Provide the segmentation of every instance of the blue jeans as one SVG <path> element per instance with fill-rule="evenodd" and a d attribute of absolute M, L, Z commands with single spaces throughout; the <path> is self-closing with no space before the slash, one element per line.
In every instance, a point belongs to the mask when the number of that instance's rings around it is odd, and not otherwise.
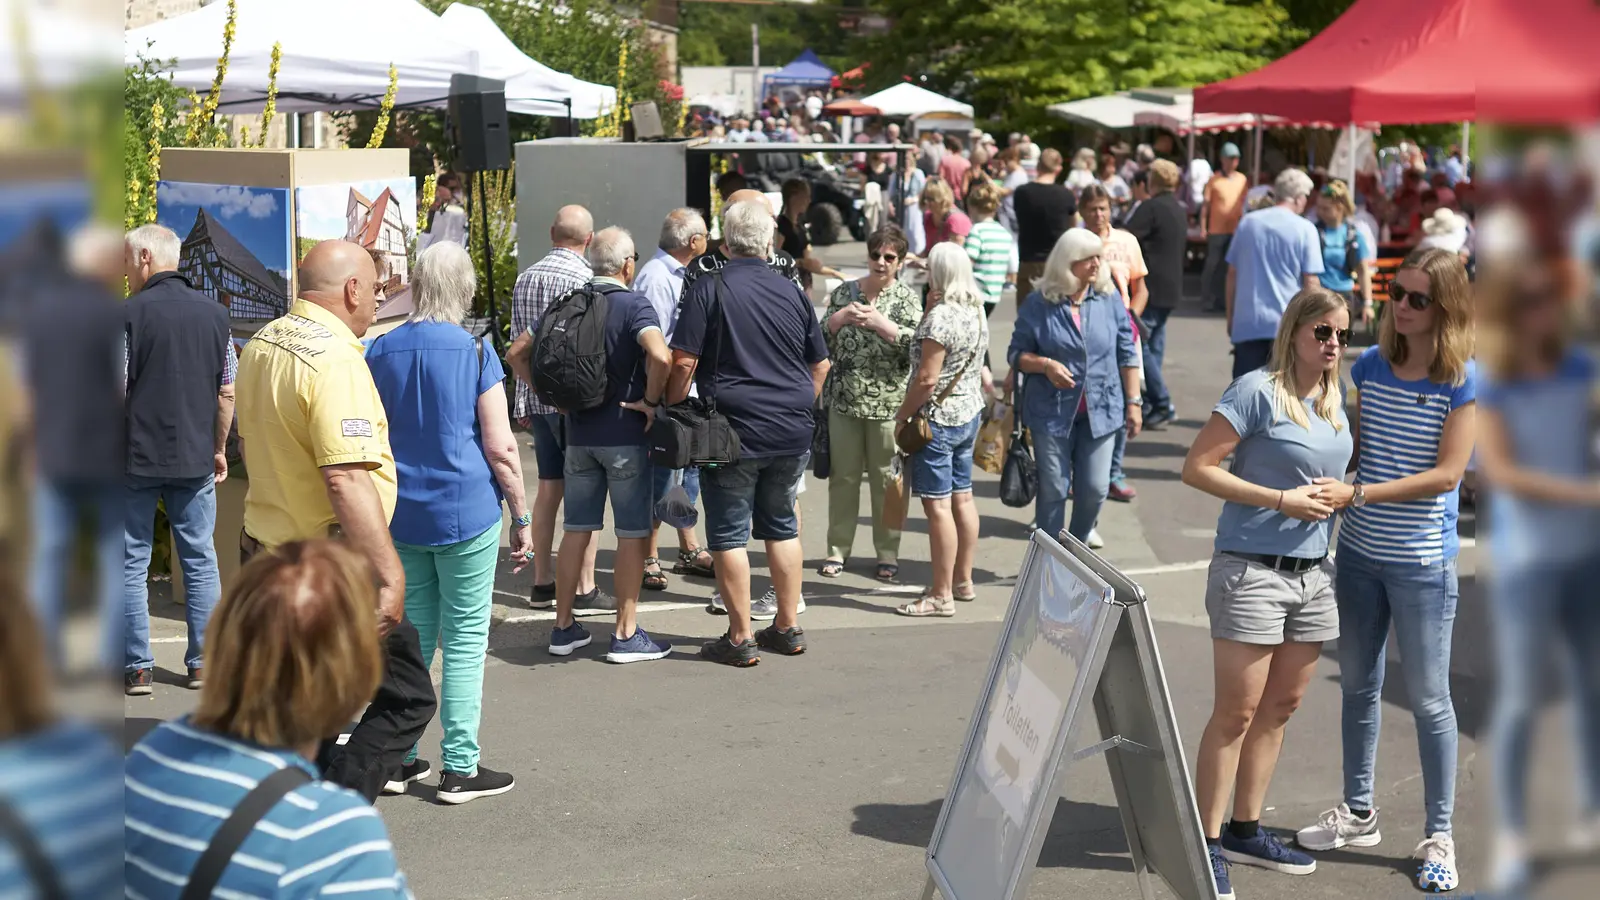
<path fill-rule="evenodd" d="M 100 663 L 108 670 L 115 668 L 122 649 L 122 586 L 118 576 L 124 561 L 125 528 L 122 487 L 118 482 L 62 481 L 38 481 L 33 501 L 34 548 L 31 593 L 53 664 L 63 664 L 60 627 L 67 600 L 64 592 L 69 570 L 75 568 L 74 554 L 79 536 L 78 527 L 85 517 L 93 518 L 94 551 L 99 614 L 103 632 Z"/>
<path fill-rule="evenodd" d="M 570 532 L 597 532 L 603 530 L 606 502 L 609 493 L 617 538 L 626 539 L 648 538 L 654 528 L 652 468 L 644 446 L 617 447 L 567 447 L 564 463 L 564 530 Z"/>
<path fill-rule="evenodd" d="M 1202 296 L 1207 308 L 1223 309 L 1225 303 L 1226 278 L 1228 267 L 1226 258 L 1233 236 L 1229 234 L 1208 234 L 1207 239 L 1206 255 L 1202 275 Z"/>
<path fill-rule="evenodd" d="M 1236 379 L 1247 373 L 1266 367 L 1270 363 L 1274 344 L 1273 339 L 1259 339 L 1237 342 L 1233 346 L 1232 378 Z"/>
<path fill-rule="evenodd" d="M 1600 583 L 1600 564 L 1594 561 L 1548 561 L 1525 567 L 1496 567 L 1487 586 L 1496 656 L 1497 688 L 1489 735 L 1497 810 L 1505 825 L 1518 832 L 1526 831 L 1526 784 L 1534 719 L 1549 694 L 1542 679 L 1552 655 L 1561 655 L 1573 712 L 1578 774 L 1572 783 L 1583 812 L 1600 815 L 1600 654 L 1600 609 L 1594 601 L 1595 584 Z"/>
<path fill-rule="evenodd" d="M 912 493 L 922 499 L 945 499 L 957 493 L 970 493 L 972 488 L 973 451 L 981 420 L 981 414 L 963 426 L 945 426 L 929 421 L 933 440 L 911 458 Z"/>
<path fill-rule="evenodd" d="M 732 466 L 705 469 L 702 473 L 702 487 L 705 506 L 708 547 L 714 553 L 744 548 L 752 538 L 762 541 L 785 541 L 799 538 L 799 525 L 795 512 L 798 485 L 810 458 L 808 451 L 798 455 L 744 459 Z"/>
<path fill-rule="evenodd" d="M 1170 409 L 1172 405 L 1171 395 L 1165 384 L 1162 368 L 1164 360 L 1167 321 L 1173 309 L 1148 306 L 1140 317 L 1149 335 L 1143 340 L 1144 396 L 1146 409 L 1153 411 Z"/>
<path fill-rule="evenodd" d="M 1417 731 L 1424 790 L 1425 814 L 1424 835 L 1451 833 L 1457 765 L 1458 731 L 1449 682 L 1453 628 L 1459 597 L 1456 560 L 1452 558 L 1435 565 L 1377 562 L 1343 546 L 1337 554 L 1335 584 L 1340 630 L 1338 648 L 1343 699 L 1342 729 L 1345 802 L 1355 809 L 1374 809 L 1374 772 L 1381 717 L 1381 696 L 1386 664 L 1386 645 L 1392 620 L 1401 656 L 1401 667 Z"/>
<path fill-rule="evenodd" d="M 1092 437 L 1087 415 L 1080 415 L 1065 436 L 1052 436 L 1046 423 L 1030 424 L 1038 472 L 1039 484 L 1036 506 L 1036 526 L 1054 539 L 1064 527 L 1066 498 L 1070 490 L 1074 498 L 1070 525 L 1065 529 L 1082 542 L 1094 526 L 1108 494 L 1115 439 L 1115 433 L 1098 438 Z"/>
<path fill-rule="evenodd" d="M 124 654 L 126 671 L 153 667 L 149 638 L 148 576 L 158 501 L 163 502 L 175 541 L 174 551 L 183 577 L 188 635 L 185 663 L 190 668 L 202 668 L 203 635 L 213 609 L 220 596 L 220 579 L 214 543 L 216 504 L 214 475 L 196 479 L 172 480 L 128 476 L 125 483 L 125 519 L 124 608 L 126 629 Z"/>

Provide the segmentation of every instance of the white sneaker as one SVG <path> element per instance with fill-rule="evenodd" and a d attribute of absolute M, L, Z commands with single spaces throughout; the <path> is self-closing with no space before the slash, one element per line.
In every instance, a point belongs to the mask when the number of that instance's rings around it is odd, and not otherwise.
<path fill-rule="evenodd" d="M 1498 894 L 1507 893 L 1521 889 L 1528 883 L 1530 876 L 1528 851 L 1522 838 L 1514 833 L 1504 832 L 1496 836 L 1492 845 L 1492 856 L 1493 864 L 1487 884 L 1488 889 Z"/>
<path fill-rule="evenodd" d="M 766 593 L 751 603 L 751 620 L 765 621 L 775 619 L 777 612 L 777 601 L 775 589 L 769 589 Z M 715 590 L 705 610 L 714 615 L 727 615 L 726 607 L 720 592 Z M 805 599 L 802 593 L 797 606 L 797 615 L 805 612 L 807 607 Z"/>
<path fill-rule="evenodd" d="M 1096 529 L 1091 529 L 1087 536 L 1085 543 L 1088 548 L 1096 550 L 1104 548 L 1105 542 Z"/>
<path fill-rule="evenodd" d="M 751 619 L 761 621 L 774 620 L 777 614 L 777 597 L 775 589 L 769 589 L 766 593 L 751 603 Z M 806 603 L 802 593 L 797 606 L 797 615 L 806 612 Z"/>
<path fill-rule="evenodd" d="M 1456 866 L 1456 855 L 1452 836 L 1441 832 L 1434 834 L 1420 843 L 1412 855 L 1422 860 L 1417 875 L 1417 884 L 1420 889 L 1435 892 L 1453 891 L 1459 884 L 1459 877 Z"/>
<path fill-rule="evenodd" d="M 1347 804 L 1341 803 L 1335 807 L 1321 814 L 1317 823 L 1302 829 L 1296 835 L 1297 842 L 1302 848 L 1313 851 L 1330 851 L 1348 846 L 1357 847 L 1371 847 L 1381 842 L 1381 834 L 1379 830 L 1377 810 L 1373 810 L 1370 816 L 1364 820 L 1352 814 Z"/>

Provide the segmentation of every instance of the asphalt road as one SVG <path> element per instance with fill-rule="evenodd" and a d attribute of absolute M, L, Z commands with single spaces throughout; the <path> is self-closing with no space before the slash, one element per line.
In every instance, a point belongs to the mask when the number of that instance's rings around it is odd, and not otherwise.
<path fill-rule="evenodd" d="M 923 882 L 923 858 L 1020 564 L 1029 516 L 998 503 L 995 477 L 979 473 L 976 492 L 981 518 L 977 602 L 961 605 L 956 618 L 927 623 L 892 614 L 927 579 L 926 523 L 915 510 L 905 532 L 901 585 L 883 587 L 859 564 L 835 581 L 807 577 L 809 653 L 736 671 L 696 660 L 697 643 L 721 633 L 726 620 L 702 612 L 711 584 L 677 578 L 643 607 L 640 621 L 679 650 L 660 663 L 614 667 L 587 652 L 563 659 L 545 653 L 552 614 L 527 610 L 530 573 L 498 578 L 481 732 L 485 764 L 517 775 L 515 791 L 455 808 L 434 803 L 430 786 L 378 802 L 418 897 L 682 900 L 915 897 Z M 1192 761 L 1211 700 L 1210 651 L 1202 590 L 1219 503 L 1181 485 L 1178 472 L 1188 444 L 1228 380 L 1229 362 L 1221 321 L 1185 309 L 1171 321 L 1167 370 L 1181 419 L 1129 443 L 1126 468 L 1140 495 L 1132 504 L 1109 504 L 1100 521 L 1107 556 L 1143 585 L 1148 594 L 1188 759 Z M 1392 646 L 1378 781 L 1386 842 L 1372 849 L 1325 854 L 1315 875 L 1301 878 L 1234 868 L 1239 898 L 1403 897 L 1414 891 L 1408 854 L 1422 835 L 1422 797 L 1414 728 Z M 1138 898 L 1105 765 L 1092 759 L 1073 770 L 1069 798 L 1060 802 L 1033 881 L 1033 897 Z M 1471 520 L 1467 521 L 1452 672 L 1461 731 L 1457 829 L 1466 895 L 1486 870 L 1487 770 L 1481 757 L 1491 671 Z M 1338 674 L 1331 644 L 1304 704 L 1290 726 L 1263 824 L 1293 831 L 1340 799 Z M 130 732 L 193 708 L 195 695 L 176 685 L 183 647 L 181 610 L 157 591 L 152 629 L 160 667 L 155 696 L 126 700 Z M 1554 846 L 1566 820 L 1566 727 L 1553 716 L 1539 747 L 1535 796 L 1544 802 L 1540 833 Z M 823 554 L 826 489 L 815 481 L 802 499 L 805 547 L 813 567 Z M 1550 862 L 1552 896 L 1591 896 L 1597 869 L 1557 857 Z M 1007 304 L 991 322 L 996 351 L 1008 342 L 1013 317 Z M 860 244 L 826 249 L 829 261 L 861 268 Z M 422 755 L 438 764 L 438 724 L 425 737 Z M 609 585 L 612 542 L 600 553 L 601 583 Z M 865 519 L 856 545 L 871 561 Z M 751 553 L 760 591 L 762 553 Z"/>

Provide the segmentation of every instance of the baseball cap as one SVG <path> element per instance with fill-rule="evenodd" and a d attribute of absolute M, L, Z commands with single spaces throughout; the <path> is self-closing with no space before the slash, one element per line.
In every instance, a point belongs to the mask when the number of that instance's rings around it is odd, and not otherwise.
<path fill-rule="evenodd" d="M 1227 142 L 1222 145 L 1220 156 L 1223 158 L 1240 158 L 1241 154 L 1237 145 L 1231 142 Z"/>

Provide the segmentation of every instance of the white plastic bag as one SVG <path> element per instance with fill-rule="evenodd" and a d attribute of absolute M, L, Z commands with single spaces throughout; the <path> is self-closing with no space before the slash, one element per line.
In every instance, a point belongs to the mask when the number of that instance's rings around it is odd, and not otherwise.
<path fill-rule="evenodd" d="M 673 529 L 687 529 L 694 528 L 698 521 L 698 509 L 691 500 L 683 484 L 684 472 L 680 469 L 673 472 L 671 485 L 661 500 L 655 505 L 655 518 Z"/>

